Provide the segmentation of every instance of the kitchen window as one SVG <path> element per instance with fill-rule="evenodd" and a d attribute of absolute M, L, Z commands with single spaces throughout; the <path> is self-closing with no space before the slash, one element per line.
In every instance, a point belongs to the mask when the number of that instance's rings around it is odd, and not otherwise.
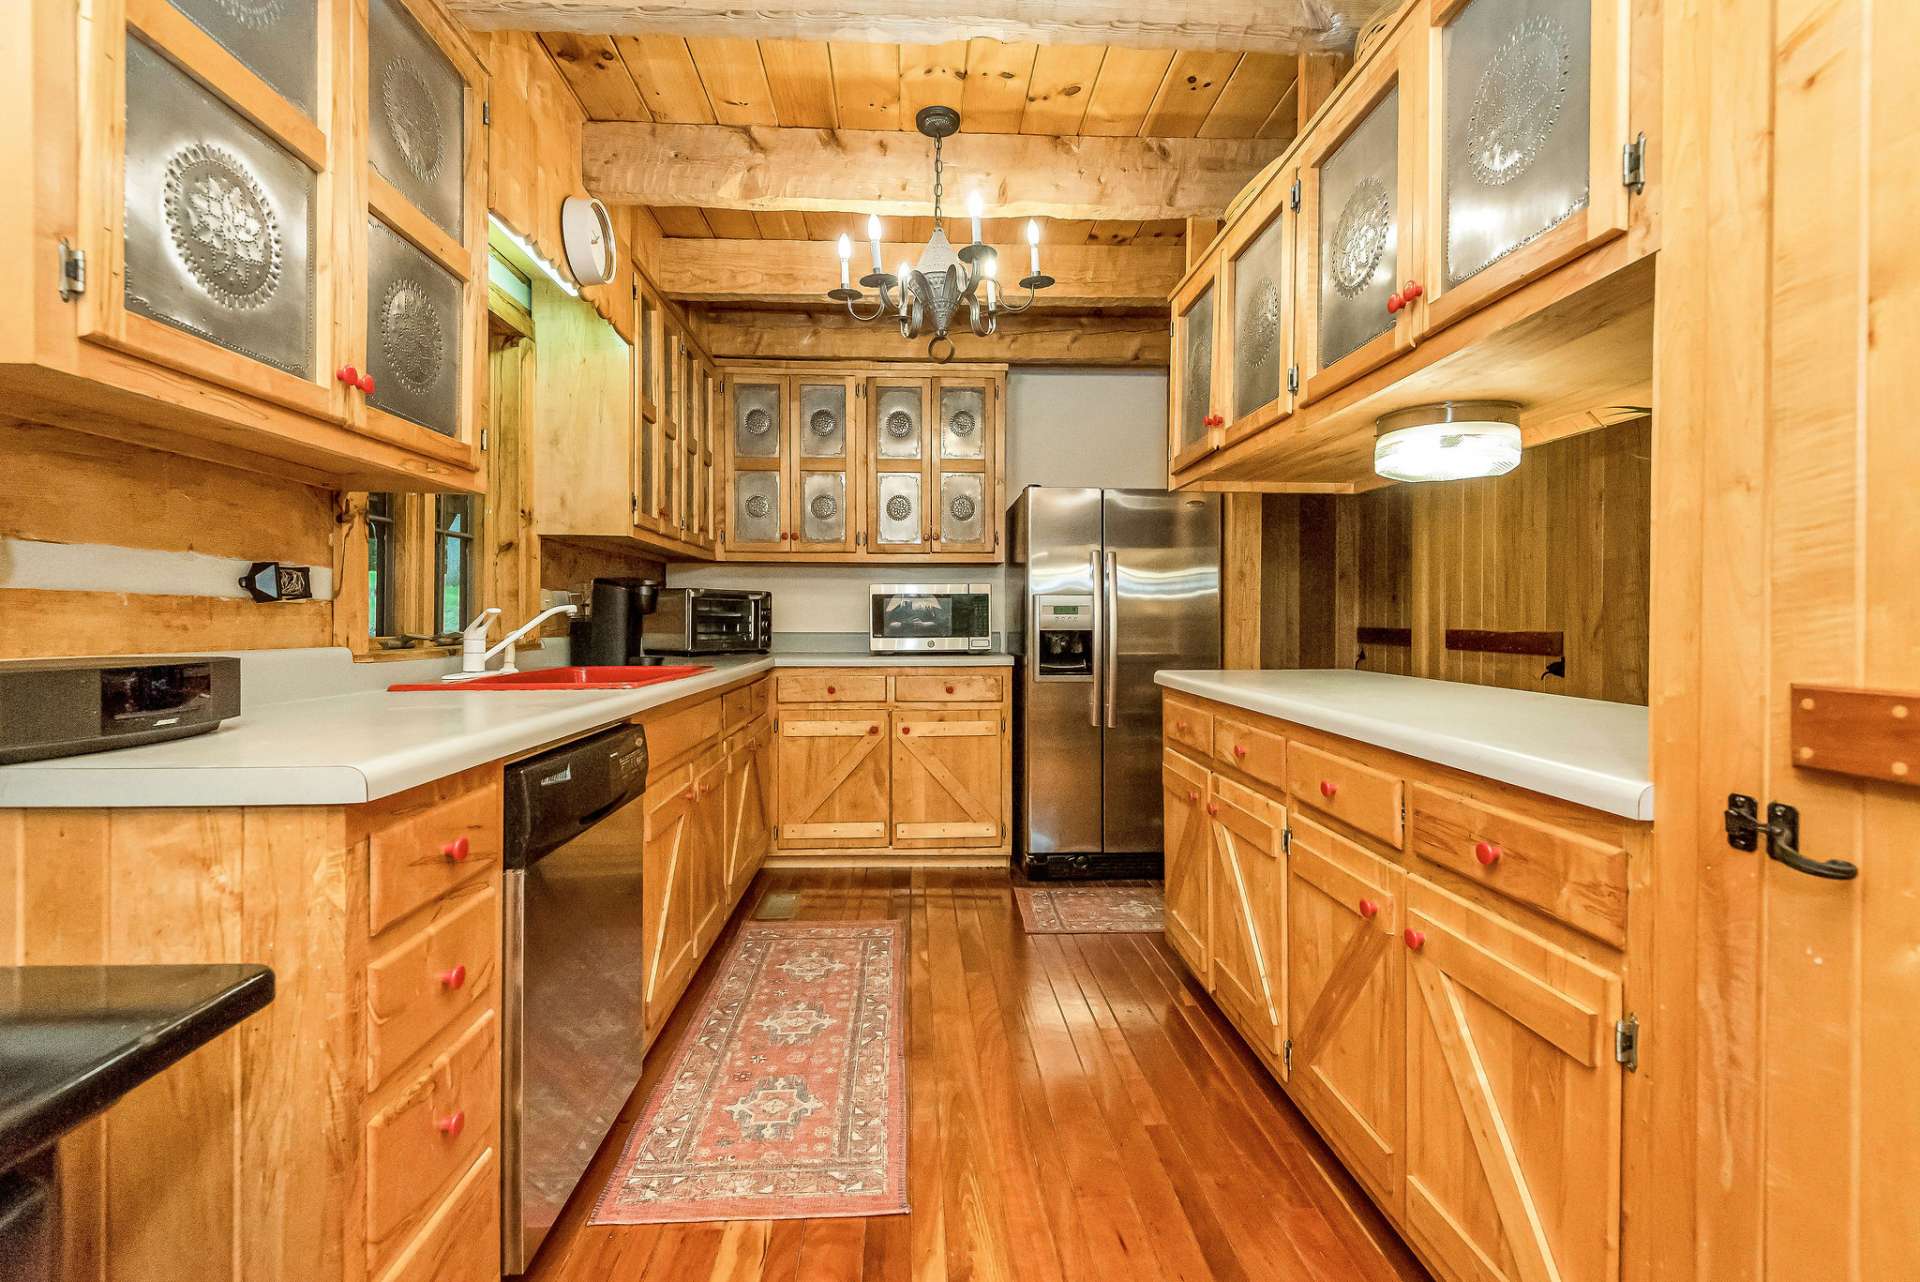
<path fill-rule="evenodd" d="M 369 494 L 367 498 L 366 516 L 368 617 L 368 635 L 373 638 L 398 638 L 396 601 L 398 590 L 396 570 L 397 552 L 396 512 L 398 507 L 397 496 L 390 494 Z"/>
<path fill-rule="evenodd" d="M 459 632 L 476 612 L 477 593 L 474 589 L 476 531 L 479 503 L 474 495 L 435 495 L 434 551 L 436 568 L 433 601 L 437 616 L 436 633 Z"/>

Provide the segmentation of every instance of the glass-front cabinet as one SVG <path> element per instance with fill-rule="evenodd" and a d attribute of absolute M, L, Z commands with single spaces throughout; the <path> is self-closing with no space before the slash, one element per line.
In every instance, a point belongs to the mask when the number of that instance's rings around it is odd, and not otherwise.
<path fill-rule="evenodd" d="M 1170 457 L 1173 471 L 1178 472 L 1218 450 L 1224 438 L 1224 416 L 1217 408 L 1221 399 L 1216 375 L 1217 323 L 1217 256 L 1211 256 L 1197 274 L 1190 276 L 1173 297 L 1170 378 Z"/>
<path fill-rule="evenodd" d="M 1626 0 L 1458 0 L 1433 4 L 1427 50 L 1432 104 L 1426 147 L 1437 176 L 1425 273 L 1424 330 L 1434 331 L 1627 228 L 1629 189 L 1621 182 L 1622 150 L 1630 142 L 1625 67 L 1631 13 Z"/>
<path fill-rule="evenodd" d="M 127 0 L 82 25 L 77 97 L 81 144 L 78 240 L 66 244 L 73 270 L 63 292 L 81 336 L 174 372 L 178 400 L 196 384 L 211 385 L 365 438 L 373 466 L 400 467 L 396 450 L 429 461 L 433 489 L 478 480 L 477 424 L 484 349 L 486 238 L 484 155 L 480 126 L 485 71 L 445 12 L 422 0 L 276 0 L 270 4 L 201 0 Z M 249 427 L 279 432 L 297 449 L 311 446 L 316 433 L 275 418 Z M 217 415 L 240 402 L 225 394 L 189 409 Z"/>
<path fill-rule="evenodd" d="M 755 552 L 778 552 L 786 550 L 791 532 L 787 522 L 787 479 L 789 454 L 786 427 L 787 379 L 777 375 L 734 376 L 729 382 L 727 434 L 730 458 L 726 524 L 726 538 L 730 549 Z"/>
<path fill-rule="evenodd" d="M 860 531 L 855 514 L 859 452 L 858 381 L 844 375 L 794 376 L 791 386 L 793 456 L 795 463 L 791 550 L 806 552 L 852 552 Z"/>
<path fill-rule="evenodd" d="M 931 522 L 934 553 L 992 553 L 998 524 L 991 519 L 997 503 L 986 447 L 987 426 L 992 420 L 997 385 L 989 380 L 936 378 L 931 392 L 935 421 L 929 436 L 931 469 L 927 493 L 936 509 Z"/>
<path fill-rule="evenodd" d="M 1296 213 L 1291 207 L 1291 182 L 1277 181 L 1266 189 L 1249 212 L 1228 233 L 1219 252 L 1219 290 L 1222 313 L 1216 357 L 1224 386 L 1219 414 L 1224 420 L 1221 442 L 1226 447 L 1290 415 L 1299 372 L 1293 361 L 1294 276 Z"/>
<path fill-rule="evenodd" d="M 870 381 L 868 396 L 873 408 L 872 440 L 873 478 L 869 512 L 871 546 L 876 553 L 908 554 L 930 552 L 934 537 L 928 502 L 929 467 L 932 452 L 927 421 L 930 381 L 923 378 L 876 378 Z"/>

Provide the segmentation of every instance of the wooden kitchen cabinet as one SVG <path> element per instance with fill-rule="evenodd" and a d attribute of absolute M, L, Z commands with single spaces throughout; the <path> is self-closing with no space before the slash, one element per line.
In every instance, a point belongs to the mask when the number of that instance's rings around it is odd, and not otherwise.
<path fill-rule="evenodd" d="M 855 379 L 842 375 L 796 376 L 791 380 L 793 481 L 791 485 L 790 548 L 806 552 L 853 552 L 861 532 L 858 516 L 863 446 L 859 431 L 859 387 Z"/>
<path fill-rule="evenodd" d="M 74 171 L 27 161 L 13 175 L 46 238 L 8 288 L 11 325 L 0 355 L 17 409 L 42 419 L 178 452 L 247 456 L 274 470 L 339 489 L 479 489 L 486 294 L 485 71 L 458 26 L 431 0 L 330 1 L 274 8 L 263 22 L 207 0 L 123 0 L 95 13 L 17 5 L 6 20 L 9 43 L 33 50 L 34 74 L 9 83 L 14 119 L 33 121 L 36 140 L 78 158 Z"/>
<path fill-rule="evenodd" d="M 1163 882 L 1165 931 L 1169 943 L 1205 988 L 1212 985 L 1208 942 L 1211 936 L 1209 895 L 1212 858 L 1211 831 L 1205 808 L 1210 782 L 1205 767 L 1170 749 L 1163 752 L 1164 846 Z"/>
<path fill-rule="evenodd" d="M 888 845 L 890 806 L 891 758 L 888 751 L 890 716 L 886 708 L 849 708 L 807 712 L 782 712 L 778 721 L 779 844 L 784 848 L 879 848 Z"/>
<path fill-rule="evenodd" d="M 699 958 L 694 884 L 700 834 L 693 769 L 685 767 L 662 776 L 644 795 L 643 888 L 644 1010 L 649 1039 L 663 1025 L 697 966 Z"/>
<path fill-rule="evenodd" d="M 727 897 L 725 812 L 727 759 L 723 749 L 716 747 L 701 758 L 691 783 L 694 791 L 691 838 L 691 912 L 697 955 L 703 957 L 713 943 L 732 905 Z"/>
<path fill-rule="evenodd" d="M 1218 256 L 1217 386 L 1214 393 L 1220 446 L 1232 445 L 1287 418 L 1292 412 L 1300 372 L 1294 361 L 1299 208 L 1294 202 L 1289 170 L 1257 196 L 1254 206 L 1221 241 Z"/>
<path fill-rule="evenodd" d="M 724 881 L 729 902 L 738 902 L 771 848 L 776 812 L 774 753 L 771 718 L 762 716 L 734 735 L 728 744 L 725 795 Z"/>
<path fill-rule="evenodd" d="M 1217 276 L 1219 256 L 1211 253 L 1174 295 L 1170 359 L 1170 466 L 1173 473 L 1181 473 L 1219 449 L 1224 438 L 1219 407 L 1221 398 L 1216 357 L 1219 323 Z"/>
<path fill-rule="evenodd" d="M 868 397 L 873 409 L 870 441 L 872 476 L 868 538 L 874 553 L 890 555 L 930 553 L 933 539 L 928 507 L 928 481 L 930 448 L 928 421 L 929 379 L 879 376 L 868 383 Z"/>
<path fill-rule="evenodd" d="M 966 710 L 895 710 L 892 719 L 892 844 L 897 848 L 998 846 L 1006 838 L 1001 811 L 1004 717 L 997 706 Z"/>

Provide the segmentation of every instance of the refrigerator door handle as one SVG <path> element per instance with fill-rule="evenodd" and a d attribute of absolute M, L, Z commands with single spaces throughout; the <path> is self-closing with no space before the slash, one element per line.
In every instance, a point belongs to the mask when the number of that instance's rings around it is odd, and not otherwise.
<path fill-rule="evenodd" d="M 1101 550 L 1097 547 L 1089 553 L 1089 571 L 1094 590 L 1093 595 L 1094 602 L 1092 672 L 1089 687 L 1089 724 L 1097 729 L 1102 725 L 1102 695 L 1104 676 L 1104 667 L 1100 642 L 1105 626 Z"/>
<path fill-rule="evenodd" d="M 1105 598 L 1104 611 L 1105 724 L 1107 728 L 1115 728 L 1117 724 L 1117 674 L 1118 666 L 1117 554 L 1109 550 L 1105 555 L 1105 574 L 1103 580 Z"/>

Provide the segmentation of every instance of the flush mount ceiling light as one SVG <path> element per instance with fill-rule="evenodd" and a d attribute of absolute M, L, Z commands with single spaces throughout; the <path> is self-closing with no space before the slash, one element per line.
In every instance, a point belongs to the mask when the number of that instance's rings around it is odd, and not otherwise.
<path fill-rule="evenodd" d="M 981 241 L 982 202 L 977 191 L 970 196 L 971 243 L 955 251 L 942 224 L 944 140 L 959 131 L 960 113 L 951 107 L 934 105 L 919 110 L 915 127 L 934 142 L 933 207 L 934 231 L 915 268 L 902 263 L 897 275 L 883 271 L 880 221 L 871 215 L 867 224 L 873 271 L 859 279 L 859 285 L 878 292 L 872 311 L 858 310 L 867 298 L 850 280 L 851 238 L 839 237 L 840 283 L 827 297 L 842 303 L 857 320 L 868 323 L 889 315 L 898 322 L 903 338 L 911 340 L 930 333 L 929 356 L 937 362 L 951 361 L 955 350 L 949 331 L 963 307 L 969 329 L 981 338 L 995 334 L 999 315 L 1020 313 L 1032 305 L 1036 293 L 1056 283 L 1040 271 L 1038 222 L 1028 220 L 1029 272 L 1017 285 L 1028 292 L 1024 303 L 1009 305 L 997 278 L 998 252 Z"/>
<path fill-rule="evenodd" d="M 1405 408 L 1377 419 L 1374 464 L 1376 473 L 1391 480 L 1412 482 L 1498 476 L 1513 470 L 1522 460 L 1522 443 L 1516 403 L 1501 401 L 1452 401 Z"/>

